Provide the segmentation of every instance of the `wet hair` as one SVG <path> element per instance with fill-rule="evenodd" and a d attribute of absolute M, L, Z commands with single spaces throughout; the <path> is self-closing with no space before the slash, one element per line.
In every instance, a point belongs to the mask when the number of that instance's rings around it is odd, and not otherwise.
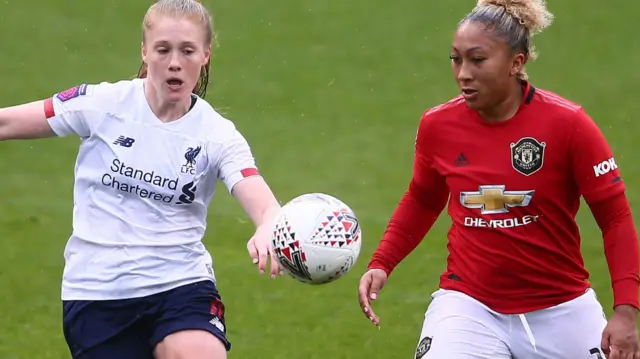
<path fill-rule="evenodd" d="M 483 24 L 490 33 L 507 44 L 513 53 L 522 53 L 525 57 L 525 61 L 534 60 L 537 56 L 532 41 L 532 37 L 546 28 L 553 22 L 553 16 L 546 8 L 545 0 L 478 0 L 476 7 L 460 21 L 458 27 L 467 22 L 473 22 Z M 518 80 L 527 80 L 528 77 L 524 69 L 518 74 Z"/>
<path fill-rule="evenodd" d="M 153 25 L 153 21 L 157 16 L 162 15 L 176 17 L 187 17 L 204 28 L 205 32 L 205 45 L 210 46 L 214 40 L 215 35 L 213 31 L 213 21 L 209 12 L 201 2 L 196 0 L 159 0 L 149 8 L 143 20 L 142 27 L 143 42 L 144 42 L 146 33 Z M 209 76 L 210 62 L 208 61 L 201 69 L 199 80 L 192 92 L 202 98 L 205 97 L 209 80 Z M 137 74 L 137 78 L 146 78 L 148 69 L 147 64 L 143 62 Z"/>

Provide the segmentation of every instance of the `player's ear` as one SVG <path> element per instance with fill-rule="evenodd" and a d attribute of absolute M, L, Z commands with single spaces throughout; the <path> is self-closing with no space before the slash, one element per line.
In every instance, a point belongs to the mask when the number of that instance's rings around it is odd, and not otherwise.
<path fill-rule="evenodd" d="M 510 73 L 511 76 L 515 76 L 522 72 L 523 69 L 526 62 L 526 58 L 524 54 L 520 52 L 514 54 L 512 58 Z"/>
<path fill-rule="evenodd" d="M 203 66 L 207 64 L 210 60 L 211 55 L 212 51 L 212 46 L 210 45 L 209 44 L 207 48 L 205 48 L 205 51 L 204 62 Z"/>
<path fill-rule="evenodd" d="M 147 50 L 144 42 L 141 42 L 141 53 L 142 61 L 146 63 L 147 61 Z"/>

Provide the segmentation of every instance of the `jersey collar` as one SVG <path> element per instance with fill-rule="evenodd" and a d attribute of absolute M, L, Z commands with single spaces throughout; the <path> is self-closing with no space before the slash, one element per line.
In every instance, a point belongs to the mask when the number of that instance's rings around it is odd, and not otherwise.
<path fill-rule="evenodd" d="M 524 92 L 524 97 L 523 95 L 522 105 L 527 105 L 531 103 L 533 99 L 535 92 L 536 89 L 528 81 L 524 80 L 521 82 Z"/>

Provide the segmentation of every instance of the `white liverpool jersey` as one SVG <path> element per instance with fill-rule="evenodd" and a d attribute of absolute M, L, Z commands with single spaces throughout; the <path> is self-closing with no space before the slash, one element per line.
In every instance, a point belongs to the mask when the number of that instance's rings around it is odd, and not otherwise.
<path fill-rule="evenodd" d="M 206 229 L 207 208 L 213 196 L 218 178 L 224 183 L 229 191 L 244 178 L 258 174 L 249 145 L 231 122 L 220 115 L 205 101 L 195 96 L 193 108 L 178 121 L 163 123 L 152 112 L 144 95 L 143 79 L 79 86 L 57 94 L 44 103 L 51 127 L 58 136 L 74 134 L 81 138 L 75 169 L 73 231 L 65 249 L 65 264 L 62 286 L 62 300 L 104 300 L 143 297 L 201 280 L 215 280 L 211 257 L 201 241 Z"/>

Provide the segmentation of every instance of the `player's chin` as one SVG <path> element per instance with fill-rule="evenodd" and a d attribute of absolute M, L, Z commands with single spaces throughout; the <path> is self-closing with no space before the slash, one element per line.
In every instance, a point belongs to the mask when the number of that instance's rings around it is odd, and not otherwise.
<path fill-rule="evenodd" d="M 483 108 L 482 103 L 476 99 L 465 99 L 467 106 L 470 109 L 477 111 Z"/>
<path fill-rule="evenodd" d="M 488 108 L 492 107 L 492 103 L 489 98 L 485 95 L 480 94 L 476 93 L 475 95 L 468 98 L 465 98 L 465 102 L 468 108 L 475 111 L 482 111 Z"/>
<path fill-rule="evenodd" d="M 177 103 L 183 101 L 190 96 L 191 92 L 188 87 L 183 84 L 179 86 L 167 86 L 164 92 L 164 100 L 171 103 Z"/>

